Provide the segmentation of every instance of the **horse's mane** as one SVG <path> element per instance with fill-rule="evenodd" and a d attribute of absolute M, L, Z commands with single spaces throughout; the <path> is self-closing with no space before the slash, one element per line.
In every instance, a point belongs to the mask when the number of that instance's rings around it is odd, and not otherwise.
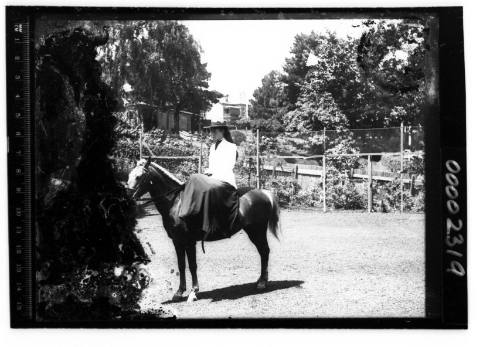
<path fill-rule="evenodd" d="M 152 162 L 151 162 L 150 166 L 151 165 L 159 171 L 166 176 L 172 181 L 178 185 L 182 185 L 184 183 L 181 181 L 167 170 L 161 166 L 156 163 Z"/>

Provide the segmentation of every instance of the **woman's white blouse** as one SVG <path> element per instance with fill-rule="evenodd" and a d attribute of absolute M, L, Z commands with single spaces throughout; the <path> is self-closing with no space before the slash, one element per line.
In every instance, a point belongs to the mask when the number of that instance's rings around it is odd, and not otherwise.
<path fill-rule="evenodd" d="M 233 143 L 231 143 L 224 139 L 223 138 L 215 150 L 215 143 L 210 147 L 209 162 L 209 166 L 207 172 L 211 174 L 213 178 L 226 182 L 230 184 L 236 188 L 236 183 L 235 176 L 233 170 L 236 162 L 237 152 L 237 146 Z"/>

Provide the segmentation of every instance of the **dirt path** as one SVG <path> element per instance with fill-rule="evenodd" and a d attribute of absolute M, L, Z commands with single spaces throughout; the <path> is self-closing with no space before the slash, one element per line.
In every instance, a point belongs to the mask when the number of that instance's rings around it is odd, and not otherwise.
<path fill-rule="evenodd" d="M 138 220 L 137 233 L 152 260 L 148 267 L 152 276 L 152 284 L 145 290 L 141 304 L 142 310 L 160 309 L 181 318 L 234 317 L 362 317 L 395 316 L 416 317 L 424 315 L 425 284 L 424 273 L 424 215 L 374 214 L 341 212 L 325 214 L 307 211 L 282 211 L 283 236 L 280 242 L 269 235 L 271 252 L 270 259 L 270 288 L 264 292 L 258 292 L 254 286 L 259 274 L 259 254 L 242 231 L 230 239 L 206 244 L 206 255 L 198 244 L 198 270 L 200 285 L 199 301 L 192 303 L 170 303 L 169 301 L 178 285 L 178 277 L 175 253 L 172 243 L 163 229 L 160 215 L 149 215 Z M 190 286 L 190 275 L 187 271 L 188 287 Z"/>

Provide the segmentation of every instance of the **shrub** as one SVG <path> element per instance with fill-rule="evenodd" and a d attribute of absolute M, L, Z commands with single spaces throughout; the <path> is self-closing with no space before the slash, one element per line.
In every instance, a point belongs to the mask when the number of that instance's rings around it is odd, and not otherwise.
<path fill-rule="evenodd" d="M 68 282 L 58 285 L 41 283 L 38 289 L 38 298 L 37 302 L 39 313 L 49 320 L 81 320 L 96 319 L 105 320 L 118 318 L 124 314 L 129 314 L 139 309 L 138 304 L 142 290 L 148 286 L 150 281 L 150 275 L 144 266 L 138 263 L 126 266 L 115 263 L 105 263 L 95 270 L 84 267 L 75 267 L 68 277 Z M 117 310 L 118 306 L 122 310 Z"/>
<path fill-rule="evenodd" d="M 385 183 L 374 183 L 373 193 L 374 207 L 376 211 L 384 212 L 399 211 L 401 207 L 401 195 L 400 180 L 396 178 L 394 181 Z M 421 189 L 415 196 L 411 195 L 410 191 L 406 188 L 403 192 L 403 207 L 405 212 L 423 212 L 425 205 L 424 197 L 425 195 Z"/>
<path fill-rule="evenodd" d="M 315 185 L 317 186 L 312 186 L 305 188 L 299 190 L 297 194 L 293 197 L 292 202 L 293 206 L 300 207 L 318 208 L 322 207 L 322 197 L 323 193 L 320 185 Z"/>
<path fill-rule="evenodd" d="M 366 209 L 367 205 L 366 197 L 362 194 L 352 182 L 348 182 L 344 184 L 327 184 L 326 194 L 326 198 L 327 206 L 332 206 L 336 209 Z"/>
<path fill-rule="evenodd" d="M 155 129 L 151 131 L 143 134 L 143 141 L 155 155 L 164 156 L 186 157 L 199 155 L 199 148 L 200 144 L 193 141 L 186 140 L 181 138 L 175 134 L 171 134 L 161 129 Z M 139 141 L 126 138 L 121 138 L 116 144 L 114 148 L 113 165 L 119 179 L 123 181 L 127 180 L 129 172 L 134 168 L 139 157 Z M 184 158 L 182 159 L 158 159 L 159 164 L 163 166 L 181 180 L 185 180 L 192 174 L 198 171 L 198 158 Z M 143 155 L 149 155 L 148 149 L 144 146 L 143 151 Z"/>
<path fill-rule="evenodd" d="M 117 104 L 117 98 L 113 91 L 101 81 L 101 70 L 96 58 L 96 48 L 106 42 L 107 38 L 95 35 L 82 28 L 58 32 L 48 36 L 37 49 L 36 55 L 37 105 L 41 105 L 36 112 L 37 120 L 44 131 L 37 133 L 37 147 L 42 155 L 38 158 L 36 206 L 36 273 L 37 288 L 56 289 L 57 294 L 37 298 L 37 319 L 74 319 L 73 313 L 78 313 L 81 319 L 90 319 L 97 314 L 106 316 L 113 310 L 118 313 L 127 312 L 137 301 L 142 287 L 129 296 L 125 283 L 113 281 L 104 275 L 104 264 L 115 264 L 124 267 L 130 267 L 134 264 L 148 262 L 148 258 L 134 230 L 136 222 L 135 215 L 135 203 L 117 180 L 110 157 L 116 138 L 115 128 L 117 121 L 113 114 Z M 75 273 L 83 269 L 102 279 L 92 285 L 93 291 L 83 283 L 84 296 L 75 286 Z M 102 298 L 100 294 L 111 284 L 119 296 L 127 295 L 130 301 L 113 302 Z M 92 307 L 92 310 L 81 310 L 85 306 Z M 80 280 L 86 282 L 86 273 Z M 109 306 L 100 305 L 104 300 Z"/>
<path fill-rule="evenodd" d="M 423 191 L 420 191 L 414 198 L 413 196 L 413 200 L 412 211 L 417 212 L 424 212 L 425 208 L 425 195 Z"/>
<path fill-rule="evenodd" d="M 247 139 L 245 133 L 241 131 L 237 130 L 232 130 L 231 133 L 232 138 L 236 145 L 238 146 Z"/>
<path fill-rule="evenodd" d="M 263 188 L 270 189 L 277 196 L 279 201 L 281 205 L 286 206 L 295 206 L 296 202 L 296 195 L 300 190 L 300 185 L 296 181 L 296 180 L 290 177 L 279 177 L 270 179 L 263 184 Z"/>

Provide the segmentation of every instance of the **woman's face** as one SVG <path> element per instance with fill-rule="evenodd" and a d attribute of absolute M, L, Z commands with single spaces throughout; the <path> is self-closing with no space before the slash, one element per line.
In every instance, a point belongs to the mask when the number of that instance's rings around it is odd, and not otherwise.
<path fill-rule="evenodd" d="M 216 129 L 212 129 L 211 134 L 212 138 L 214 141 L 219 140 L 223 138 L 223 130 L 219 128 L 214 128 Z"/>

